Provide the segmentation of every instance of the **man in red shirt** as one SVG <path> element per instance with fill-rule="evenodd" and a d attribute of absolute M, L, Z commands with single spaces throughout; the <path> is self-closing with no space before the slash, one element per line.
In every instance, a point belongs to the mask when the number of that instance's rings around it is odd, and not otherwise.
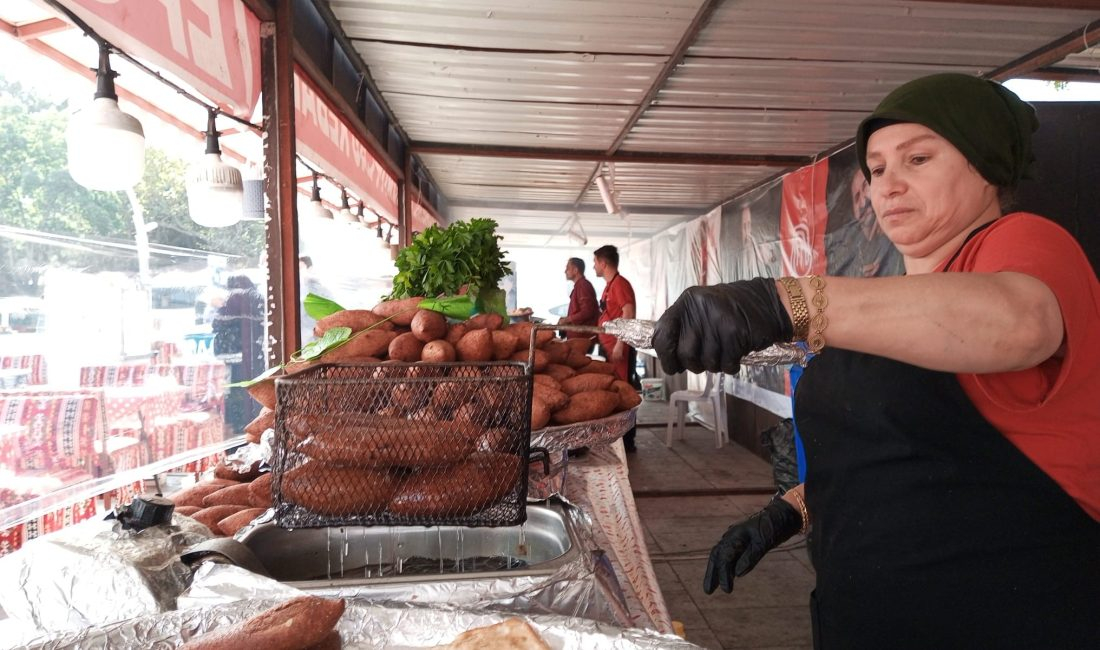
<path fill-rule="evenodd" d="M 584 276 L 585 264 L 583 260 L 574 257 L 569 259 L 565 268 L 566 278 L 574 283 L 574 287 L 571 293 L 567 315 L 559 320 L 557 324 L 568 324 L 590 326 L 596 326 L 599 313 L 599 309 L 594 289 L 590 281 Z M 591 338 L 590 334 L 579 332 L 565 331 L 565 338 Z"/>
<path fill-rule="evenodd" d="M 594 268 L 597 275 L 606 282 L 600 303 L 600 314 L 597 322 L 601 325 L 606 322 L 618 318 L 634 319 L 636 315 L 636 304 L 634 291 L 629 281 L 618 273 L 619 255 L 616 247 L 612 245 L 605 245 L 594 251 Z M 616 377 L 633 385 L 635 354 L 635 350 L 613 336 L 600 334 L 599 341 L 608 361 L 613 365 Z M 635 429 L 633 428 L 622 437 L 627 452 L 635 451 Z"/>

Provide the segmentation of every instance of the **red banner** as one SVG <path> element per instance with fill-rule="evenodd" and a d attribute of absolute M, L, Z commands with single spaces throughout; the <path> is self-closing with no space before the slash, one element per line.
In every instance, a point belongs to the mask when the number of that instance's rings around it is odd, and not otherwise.
<path fill-rule="evenodd" d="M 347 188 L 360 197 L 373 209 L 396 223 L 398 211 L 398 185 L 394 179 L 314 85 L 303 70 L 296 68 L 294 76 L 295 88 L 295 125 L 297 146 L 301 154 L 321 167 L 324 171 L 346 184 Z"/>
<path fill-rule="evenodd" d="M 240 0 L 61 0 L 64 4 L 104 38 L 127 53 L 170 71 L 224 109 L 247 119 L 252 117 L 260 92 L 259 47 L 259 19 L 247 9 Z"/>
<path fill-rule="evenodd" d="M 783 193 L 780 214 L 780 239 L 783 253 L 782 274 L 790 276 L 805 276 L 811 274 L 826 274 L 825 242 L 828 214 L 826 203 L 826 189 L 828 174 L 828 158 L 813 165 L 802 168 L 783 177 Z"/>

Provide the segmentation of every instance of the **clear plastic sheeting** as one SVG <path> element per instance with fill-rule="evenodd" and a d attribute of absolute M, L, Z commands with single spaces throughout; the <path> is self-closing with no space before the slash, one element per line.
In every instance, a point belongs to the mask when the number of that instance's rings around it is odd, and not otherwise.
<path fill-rule="evenodd" d="M 190 570 L 179 559 L 179 554 L 187 547 L 210 538 L 207 529 L 190 518 L 175 516 L 173 526 L 155 526 L 139 532 L 122 530 L 118 522 L 97 520 L 85 522 L 31 542 L 18 552 L 0 558 L 0 604 L 8 617 L 29 624 L 44 633 L 68 631 L 172 609 L 190 579 Z"/>
<path fill-rule="evenodd" d="M 345 650 L 387 649 L 408 650 L 427 648 L 449 643 L 461 633 L 473 628 L 496 624 L 516 614 L 479 611 L 437 605 L 349 602 L 337 626 Z M 28 650 L 65 650 L 109 648 L 119 650 L 177 647 L 182 642 L 247 619 L 277 604 L 280 599 L 249 599 L 221 605 L 149 615 L 122 622 L 39 641 L 28 646 Z M 522 616 L 552 648 L 560 650 L 696 650 L 700 647 L 675 636 L 637 629 L 624 629 L 601 622 L 577 618 L 536 614 Z"/>

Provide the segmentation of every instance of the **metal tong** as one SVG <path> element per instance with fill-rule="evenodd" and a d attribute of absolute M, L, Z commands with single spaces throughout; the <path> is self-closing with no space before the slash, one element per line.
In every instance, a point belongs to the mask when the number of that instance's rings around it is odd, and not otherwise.
<path fill-rule="evenodd" d="M 533 329 L 548 329 L 597 334 L 607 334 L 615 337 L 645 354 L 656 356 L 652 348 L 652 338 L 656 323 L 650 320 L 618 318 L 609 321 L 600 326 L 562 325 L 543 324 L 537 325 Z M 805 349 L 793 343 L 778 343 L 762 350 L 751 352 L 740 359 L 742 364 L 760 366 L 771 366 L 791 364 L 807 365 L 807 354 Z M 532 331 L 532 350 L 534 338 L 534 331 Z"/>

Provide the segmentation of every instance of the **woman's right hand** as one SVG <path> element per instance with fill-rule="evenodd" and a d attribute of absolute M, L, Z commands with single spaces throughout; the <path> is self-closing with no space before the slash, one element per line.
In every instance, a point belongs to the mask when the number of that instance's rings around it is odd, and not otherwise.
<path fill-rule="evenodd" d="M 802 518 L 797 509 L 785 500 L 776 497 L 768 506 L 746 519 L 731 526 L 711 551 L 705 573 L 703 587 L 705 593 L 711 594 L 719 585 L 725 593 L 732 593 L 734 577 L 742 577 L 754 568 L 767 552 L 796 534 L 802 528 Z"/>
<path fill-rule="evenodd" d="M 686 370 L 697 373 L 708 371 L 735 374 L 739 371 L 742 357 L 750 352 L 763 349 L 777 342 L 792 340 L 793 332 L 791 320 L 779 297 L 775 279 L 757 278 L 712 286 L 699 286 L 688 288 L 658 320 L 651 340 L 665 373 L 675 374 Z"/>

